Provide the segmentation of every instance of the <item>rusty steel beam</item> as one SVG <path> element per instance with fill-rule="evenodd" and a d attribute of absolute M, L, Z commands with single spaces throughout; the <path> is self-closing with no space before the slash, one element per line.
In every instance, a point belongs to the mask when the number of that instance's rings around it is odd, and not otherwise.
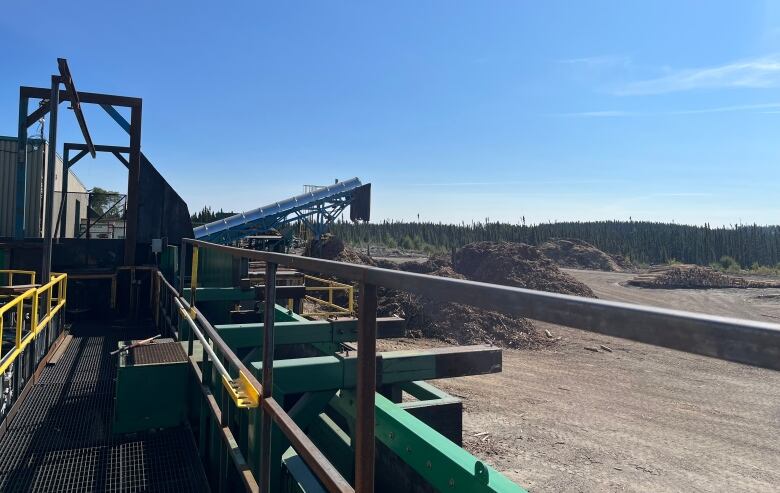
<path fill-rule="evenodd" d="M 355 425 L 355 489 L 357 493 L 374 493 L 375 457 L 376 452 L 375 441 L 375 409 L 376 383 L 376 337 L 377 285 L 362 283 L 360 287 L 358 330 L 358 360 L 356 394 L 357 398 L 357 417 Z"/>
<path fill-rule="evenodd" d="M 184 242 L 242 257 L 278 263 L 283 266 L 381 286 L 413 293 L 436 300 L 459 303 L 500 312 L 692 353 L 776 370 L 780 370 L 780 324 L 746 320 L 547 292 L 507 286 L 406 272 L 270 252 L 253 251 L 186 238 Z"/>
<path fill-rule="evenodd" d="M 263 330 L 263 344 L 262 399 L 266 400 L 272 396 L 273 388 L 273 366 L 275 346 L 274 341 L 275 304 L 276 300 L 276 275 L 277 265 L 273 263 L 267 263 L 265 273 L 264 327 L 268 330 Z M 264 409 L 262 414 L 261 433 L 261 454 L 260 483 L 263 491 L 271 493 L 270 479 L 271 475 L 271 433 L 272 417 L 268 409 Z"/>
<path fill-rule="evenodd" d="M 61 80 L 65 87 L 71 104 L 71 108 L 74 112 L 89 153 L 94 159 L 96 156 L 96 152 L 80 105 L 79 94 L 77 91 L 66 59 L 62 58 L 57 59 Z"/>
<path fill-rule="evenodd" d="M 109 104 L 115 106 L 130 107 L 141 106 L 142 98 L 140 98 L 78 91 L 78 95 L 80 103 L 95 104 Z M 48 100 L 50 96 L 50 90 L 47 88 L 42 88 L 26 86 L 20 86 L 20 94 L 22 97 L 35 99 Z M 60 102 L 66 101 L 70 101 L 70 96 L 66 90 L 60 90 L 59 95 Z"/>

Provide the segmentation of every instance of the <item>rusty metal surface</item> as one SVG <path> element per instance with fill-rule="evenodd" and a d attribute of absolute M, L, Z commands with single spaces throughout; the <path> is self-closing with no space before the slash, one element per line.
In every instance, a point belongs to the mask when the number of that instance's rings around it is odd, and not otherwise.
<path fill-rule="evenodd" d="M 173 341 L 173 339 L 157 339 L 154 343 L 138 346 L 128 351 L 127 362 L 130 365 L 142 365 L 187 362 L 187 356 L 180 343 Z"/>
<path fill-rule="evenodd" d="M 519 316 L 683 351 L 776 370 L 780 370 L 780 324 L 752 321 L 553 293 L 499 285 L 406 272 L 269 252 L 253 251 L 194 240 L 185 240 L 190 244 L 222 251 L 238 257 L 263 260 L 309 272 L 315 272 L 418 294 L 435 300 L 459 303 Z"/>
<path fill-rule="evenodd" d="M 360 287 L 358 329 L 358 363 L 356 392 L 357 396 L 357 418 L 355 424 L 355 490 L 359 493 L 370 493 L 374 492 L 376 447 L 375 440 L 375 425 L 376 364 L 376 334 L 377 286 L 363 283 Z"/>

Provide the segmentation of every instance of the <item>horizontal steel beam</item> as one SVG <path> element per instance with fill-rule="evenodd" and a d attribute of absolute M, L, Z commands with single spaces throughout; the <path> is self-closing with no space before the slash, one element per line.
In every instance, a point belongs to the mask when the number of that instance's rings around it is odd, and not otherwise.
<path fill-rule="evenodd" d="M 494 373 L 500 372 L 502 364 L 501 350 L 493 346 L 477 345 L 440 348 L 424 350 L 383 352 L 377 355 L 377 376 L 378 384 L 390 384 L 414 381 Z M 328 390 L 348 389 L 356 387 L 357 365 L 357 355 L 351 351 L 349 356 L 343 355 L 280 360 L 274 362 L 274 385 L 286 393 Z M 254 362 L 249 365 L 255 375 L 260 375 L 262 370 L 262 362 Z"/>
<path fill-rule="evenodd" d="M 274 341 L 276 345 L 299 344 L 352 342 L 357 340 L 357 318 L 309 321 L 275 322 Z M 246 324 L 230 324 L 216 325 L 215 327 L 225 342 L 232 348 L 263 347 L 263 333 L 264 323 L 248 323 Z M 405 333 L 405 320 L 394 317 L 377 318 L 377 338 L 386 338 L 403 337 Z M 198 293 L 198 302 L 202 301 Z"/>
<path fill-rule="evenodd" d="M 518 288 L 379 268 L 269 252 L 253 251 L 195 240 L 183 241 L 205 248 L 214 249 L 239 257 L 273 262 L 288 267 L 410 292 L 436 300 L 454 302 L 636 341 L 776 370 L 780 370 L 780 325 L 776 324 L 709 315 Z"/>
<path fill-rule="evenodd" d="M 132 107 L 140 107 L 143 99 L 139 98 L 122 96 L 88 92 L 78 91 L 79 99 L 81 103 L 99 104 L 107 104 L 115 106 Z M 20 86 L 20 96 L 22 97 L 48 100 L 51 94 L 51 90 L 47 88 L 42 88 L 26 86 Z M 70 101 L 67 91 L 61 89 L 59 99 L 60 103 L 66 101 Z"/>
<path fill-rule="evenodd" d="M 112 152 L 129 153 L 131 148 L 125 146 L 107 145 L 102 145 L 98 144 L 94 146 L 94 147 L 97 152 Z M 67 143 L 63 145 L 65 148 L 73 150 L 86 150 L 87 148 L 86 144 L 80 143 Z"/>

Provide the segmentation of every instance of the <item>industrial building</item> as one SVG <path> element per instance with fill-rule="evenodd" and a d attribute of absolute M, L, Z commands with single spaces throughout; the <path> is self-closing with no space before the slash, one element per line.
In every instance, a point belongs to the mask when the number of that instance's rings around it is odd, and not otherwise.
<path fill-rule="evenodd" d="M 79 235 L 81 220 L 87 216 L 89 194 L 87 190 L 72 170 L 68 170 L 68 183 L 67 198 L 63 207 L 62 199 L 63 183 L 63 158 L 57 154 L 54 175 L 55 179 L 53 205 L 62 220 L 53 224 L 52 232 L 55 237 L 74 238 Z M 46 208 L 46 196 L 40 192 L 47 186 L 45 173 L 48 143 L 44 140 L 32 139 L 27 143 L 26 204 L 26 220 L 25 237 L 30 238 L 41 238 L 43 231 L 43 212 Z M 16 137 L 0 136 L 0 238 L 12 238 L 14 234 L 14 214 L 16 197 L 17 177 L 18 145 Z"/>

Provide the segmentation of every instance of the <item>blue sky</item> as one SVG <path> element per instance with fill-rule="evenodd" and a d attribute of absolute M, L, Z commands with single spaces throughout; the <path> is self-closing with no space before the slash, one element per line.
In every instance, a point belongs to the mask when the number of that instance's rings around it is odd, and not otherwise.
<path fill-rule="evenodd" d="M 47 86 L 58 56 L 67 57 L 80 90 L 140 96 L 144 101 L 142 148 L 194 210 L 206 205 L 244 211 L 300 192 L 302 184 L 324 184 L 355 175 L 374 184 L 373 219 L 420 219 L 450 222 L 478 220 L 529 221 L 611 219 L 642 219 L 702 224 L 779 223 L 778 186 L 780 182 L 780 2 L 629 2 L 619 1 L 471 2 L 442 1 L 346 2 L 250 2 L 241 6 L 212 2 L 80 2 L 71 9 L 43 1 L 32 9 L 17 1 L 5 6 L 0 21 L 0 44 L 5 47 L 0 76 L 0 134 L 15 134 L 19 84 Z M 124 188 L 125 174 L 118 161 L 83 159 L 75 170 L 89 186 Z M 127 139 L 99 109 L 86 112 L 96 143 L 125 145 Z M 60 142 L 80 140 L 72 114 L 61 117 Z M 47 14 L 56 5 L 58 16 Z"/>

